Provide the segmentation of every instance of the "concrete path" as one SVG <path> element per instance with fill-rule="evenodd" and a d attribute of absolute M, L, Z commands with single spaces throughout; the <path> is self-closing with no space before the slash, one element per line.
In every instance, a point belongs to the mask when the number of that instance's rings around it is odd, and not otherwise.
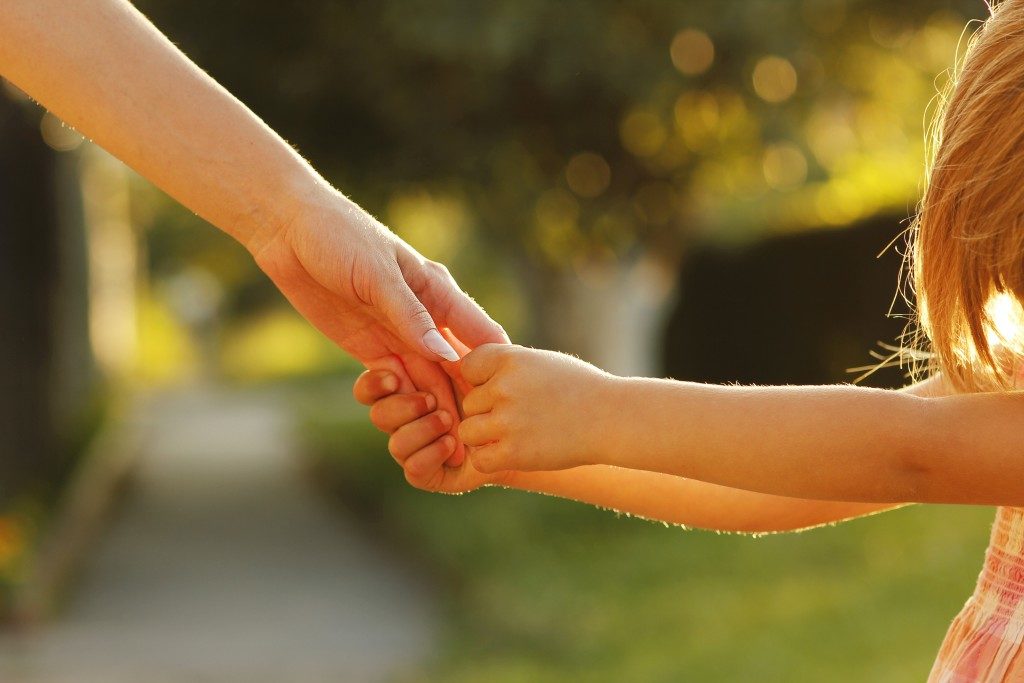
<path fill-rule="evenodd" d="M 24 638 L 0 637 L 0 682 L 19 683 L 338 682 L 353 683 L 382 681 L 414 668 L 432 648 L 436 612 L 430 591 L 399 560 L 368 540 L 314 494 L 298 466 L 287 405 L 276 396 L 191 390 L 150 400 L 141 420 L 146 445 L 129 499 L 91 561 L 63 615 L 39 634 Z"/>

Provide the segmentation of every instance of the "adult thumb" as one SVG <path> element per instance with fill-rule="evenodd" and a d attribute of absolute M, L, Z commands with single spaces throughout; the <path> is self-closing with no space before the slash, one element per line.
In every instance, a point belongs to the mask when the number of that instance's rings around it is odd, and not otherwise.
<path fill-rule="evenodd" d="M 394 332 L 412 349 L 433 360 L 441 359 L 454 362 L 459 360 L 459 355 L 440 333 L 433 318 L 409 287 L 404 278 L 399 275 L 384 285 L 386 299 L 384 313 Z"/>

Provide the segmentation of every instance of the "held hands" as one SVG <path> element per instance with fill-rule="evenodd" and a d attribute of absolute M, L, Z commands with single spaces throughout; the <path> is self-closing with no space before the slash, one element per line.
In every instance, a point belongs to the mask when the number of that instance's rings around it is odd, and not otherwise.
<path fill-rule="evenodd" d="M 483 474 L 462 457 L 463 445 L 452 433 L 458 430 L 459 413 L 455 406 L 440 404 L 429 392 L 397 393 L 403 382 L 405 373 L 416 374 L 425 365 L 434 365 L 418 357 L 404 359 L 404 365 L 394 360 L 377 369 L 366 370 L 356 381 L 353 392 L 358 402 L 371 406 L 370 417 L 375 427 L 391 435 L 388 450 L 403 469 L 407 481 L 414 487 L 433 492 L 462 493 L 490 484 L 506 485 L 510 472 Z M 457 390 L 468 387 L 454 372 L 452 380 Z M 458 399 L 462 399 L 462 391 L 457 391 Z"/>
<path fill-rule="evenodd" d="M 614 422 L 616 378 L 584 362 L 562 354 L 503 344 L 487 344 L 468 354 L 460 364 L 449 366 L 458 397 L 462 400 L 464 419 L 458 430 L 461 441 L 452 437 L 449 426 L 460 418 L 437 404 L 429 393 L 395 394 L 403 368 L 394 366 L 365 372 L 357 381 L 353 391 L 358 401 L 371 406 L 371 422 L 390 435 L 389 449 L 404 470 L 409 483 L 421 489 L 453 493 L 467 491 L 489 484 L 508 485 L 517 470 L 556 470 L 586 464 L 606 446 L 606 434 Z M 445 467 L 445 463 L 464 441 L 469 459 L 458 467 Z"/>
<path fill-rule="evenodd" d="M 318 186 L 312 197 L 304 198 L 289 223 L 276 227 L 270 236 L 258 234 L 247 245 L 257 262 L 296 309 L 317 328 L 369 368 L 388 368 L 397 355 L 409 372 L 400 374 L 398 390 L 404 393 L 419 391 L 428 392 L 449 415 L 459 415 L 450 381 L 438 362 L 458 360 L 458 355 L 438 330 L 448 327 L 457 337 L 473 345 L 508 341 L 507 335 L 476 303 L 461 290 L 443 265 L 427 260 L 342 194 L 326 186 Z M 462 463 L 463 447 L 459 442 L 451 451 L 450 466 Z M 451 430 L 454 438 L 458 421 L 454 419 Z"/>

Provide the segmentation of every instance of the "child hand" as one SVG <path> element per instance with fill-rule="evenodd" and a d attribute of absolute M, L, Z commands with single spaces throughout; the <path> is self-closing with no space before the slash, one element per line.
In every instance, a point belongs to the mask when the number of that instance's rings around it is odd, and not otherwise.
<path fill-rule="evenodd" d="M 389 450 L 395 459 L 403 468 L 407 481 L 416 488 L 434 492 L 457 493 L 467 492 L 488 484 L 504 484 L 508 473 L 481 474 L 467 461 L 461 461 L 458 467 L 445 466 L 453 454 L 463 446 L 450 434 L 453 416 L 444 406 L 439 407 L 433 395 L 425 392 L 397 393 L 401 383 L 402 368 L 396 366 L 369 370 L 360 375 L 352 390 L 358 402 L 371 407 L 370 418 L 376 427 L 390 435 Z M 406 363 L 418 362 L 413 358 Z"/>
<path fill-rule="evenodd" d="M 473 351 L 461 361 L 462 376 L 474 387 L 462 402 L 464 416 L 459 432 L 474 467 L 481 472 L 513 470 L 556 470 L 587 464 L 604 448 L 615 420 L 614 377 L 578 359 L 559 353 L 502 344 L 485 344 Z"/>

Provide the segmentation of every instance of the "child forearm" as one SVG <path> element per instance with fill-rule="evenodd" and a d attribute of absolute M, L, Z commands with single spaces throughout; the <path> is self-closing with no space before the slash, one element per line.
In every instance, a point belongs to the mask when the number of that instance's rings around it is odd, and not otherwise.
<path fill-rule="evenodd" d="M 898 506 L 890 503 L 871 503 L 828 501 L 791 498 L 741 490 L 661 473 L 596 465 L 558 471 L 512 472 L 505 482 L 510 487 L 574 500 L 652 520 L 717 531 L 757 533 L 799 530 L 891 509 Z"/>
<path fill-rule="evenodd" d="M 204 218 L 253 249 L 262 234 L 285 224 L 296 211 L 298 198 L 315 193 L 322 182 L 312 169 L 256 116 L 183 55 L 131 5 L 123 0 L 72 2 L 65 0 L 6 0 L 0 6 L 0 73 L 71 125 L 115 155 Z"/>
<path fill-rule="evenodd" d="M 786 497 L 733 488 L 661 473 L 607 466 L 583 466 L 563 471 L 511 472 L 507 482 L 510 487 L 572 499 L 644 518 L 705 529 L 754 533 L 798 530 L 854 518 L 895 508 L 903 504 L 834 501 Z M 950 390 L 941 376 L 937 375 L 903 388 L 899 392 L 914 396 L 935 398 L 950 395 Z"/>
<path fill-rule="evenodd" d="M 608 446 L 601 454 L 601 462 L 689 477 L 737 488 L 799 498 L 881 502 L 934 502 L 1014 505 L 1024 503 L 1024 460 L 1019 457 L 1019 438 L 1012 425 L 1024 423 L 1024 396 L 1012 393 L 923 398 L 896 392 L 847 386 L 827 387 L 730 387 L 655 380 L 623 380 L 619 386 L 618 419 L 605 442 Z"/>

